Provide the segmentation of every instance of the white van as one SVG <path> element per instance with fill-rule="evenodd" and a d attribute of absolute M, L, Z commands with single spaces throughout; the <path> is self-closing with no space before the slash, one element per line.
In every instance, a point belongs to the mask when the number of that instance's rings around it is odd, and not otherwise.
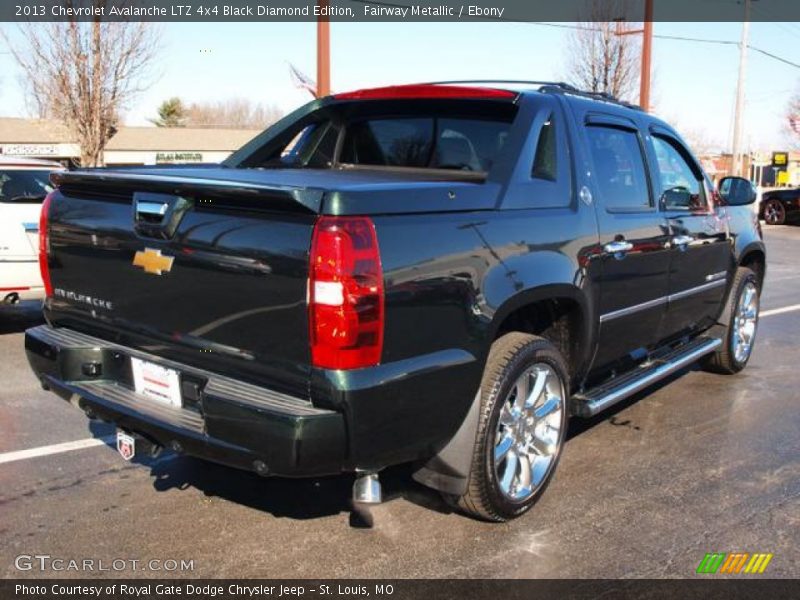
<path fill-rule="evenodd" d="M 17 303 L 22 300 L 41 299 L 45 295 L 38 262 L 39 241 L 38 236 L 38 226 L 41 203 L 53 187 L 49 180 L 50 173 L 64 169 L 61 164 L 51 161 L 0 156 L 0 306 Z"/>

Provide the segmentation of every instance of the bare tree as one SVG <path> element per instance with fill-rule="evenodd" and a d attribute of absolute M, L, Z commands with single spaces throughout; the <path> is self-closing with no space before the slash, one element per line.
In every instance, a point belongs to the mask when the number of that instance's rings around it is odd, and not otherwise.
<path fill-rule="evenodd" d="M 186 127 L 200 127 L 246 129 L 262 129 L 280 119 L 284 114 L 276 106 L 253 102 L 245 98 L 233 98 L 222 101 L 190 104 L 186 110 Z"/>
<path fill-rule="evenodd" d="M 684 139 L 694 154 L 698 156 L 704 156 L 721 152 L 723 145 L 719 139 L 709 133 L 706 129 L 699 127 L 688 127 L 684 128 L 678 127 L 681 132 Z"/>
<path fill-rule="evenodd" d="M 590 5 L 588 20 L 577 23 L 577 27 L 570 36 L 568 62 L 568 82 L 583 90 L 608 93 L 620 99 L 631 101 L 638 78 L 640 51 L 639 35 L 618 35 L 624 31 L 625 24 L 618 20 L 625 14 L 626 6 L 624 2 L 593 0 Z M 628 27 L 635 28 L 636 24 L 627 23 Z"/>
<path fill-rule="evenodd" d="M 786 113 L 787 123 L 787 136 L 790 143 L 794 148 L 800 148 L 800 89 L 798 89 L 788 102 Z"/>
<path fill-rule="evenodd" d="M 72 20 L 66 22 L 26 24 L 21 25 L 22 45 L 11 45 L 3 32 L 11 52 L 22 71 L 24 80 L 40 117 L 54 118 L 63 122 L 74 136 L 80 147 L 82 166 L 102 166 L 104 148 L 117 129 L 121 112 L 132 98 L 142 89 L 141 82 L 157 51 L 159 37 L 148 24 L 140 22 L 103 22 L 96 19 L 88 22 Z M 96 7 L 105 7 L 108 0 L 92 0 Z M 64 0 L 67 7 L 72 5 L 72 0 Z"/>

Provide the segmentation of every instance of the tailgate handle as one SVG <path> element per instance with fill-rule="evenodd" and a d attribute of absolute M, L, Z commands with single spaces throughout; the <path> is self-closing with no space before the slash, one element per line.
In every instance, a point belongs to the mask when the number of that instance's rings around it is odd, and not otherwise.
<path fill-rule="evenodd" d="M 169 208 L 169 204 L 165 202 L 149 201 L 138 199 L 136 201 L 136 215 L 138 220 L 154 221 L 156 216 L 158 222 L 162 221 Z"/>
<path fill-rule="evenodd" d="M 135 192 L 133 196 L 133 215 L 136 232 L 140 235 L 160 239 L 169 239 L 174 235 L 181 220 L 186 213 L 191 208 L 193 203 L 190 199 L 180 196 L 159 193 L 143 192 Z"/>

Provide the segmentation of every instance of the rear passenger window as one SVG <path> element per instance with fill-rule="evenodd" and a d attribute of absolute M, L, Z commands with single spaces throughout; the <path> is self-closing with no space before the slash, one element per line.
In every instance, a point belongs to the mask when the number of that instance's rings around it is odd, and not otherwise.
<path fill-rule="evenodd" d="M 589 126 L 587 131 L 594 168 L 594 176 L 605 207 L 610 210 L 627 210 L 646 209 L 651 207 L 649 192 L 643 155 L 637 133 L 628 130 L 601 126 Z"/>
<path fill-rule="evenodd" d="M 557 162 L 556 135 L 554 119 L 552 113 L 543 126 L 539 135 L 532 171 L 532 176 L 535 178 L 555 181 L 557 173 Z"/>

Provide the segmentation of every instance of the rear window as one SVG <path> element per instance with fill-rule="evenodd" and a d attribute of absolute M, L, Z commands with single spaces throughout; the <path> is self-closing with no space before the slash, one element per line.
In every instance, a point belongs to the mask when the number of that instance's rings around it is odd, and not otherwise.
<path fill-rule="evenodd" d="M 433 102 L 366 102 L 337 105 L 318 110 L 266 143 L 235 166 L 265 168 L 357 168 L 420 169 L 455 171 L 468 175 L 485 174 L 493 167 L 505 145 L 517 107 L 510 104 L 469 101 Z"/>
<path fill-rule="evenodd" d="M 53 190 L 49 177 L 52 171 L 48 170 L 18 169 L 0 169 L 0 203 L 40 203 L 48 193 Z"/>
<path fill-rule="evenodd" d="M 392 118 L 363 120 L 352 124 L 346 129 L 339 161 L 344 164 L 463 170 L 477 172 L 486 172 L 491 168 L 497 155 L 504 145 L 508 133 L 509 123 L 485 120 L 448 118 Z"/>

